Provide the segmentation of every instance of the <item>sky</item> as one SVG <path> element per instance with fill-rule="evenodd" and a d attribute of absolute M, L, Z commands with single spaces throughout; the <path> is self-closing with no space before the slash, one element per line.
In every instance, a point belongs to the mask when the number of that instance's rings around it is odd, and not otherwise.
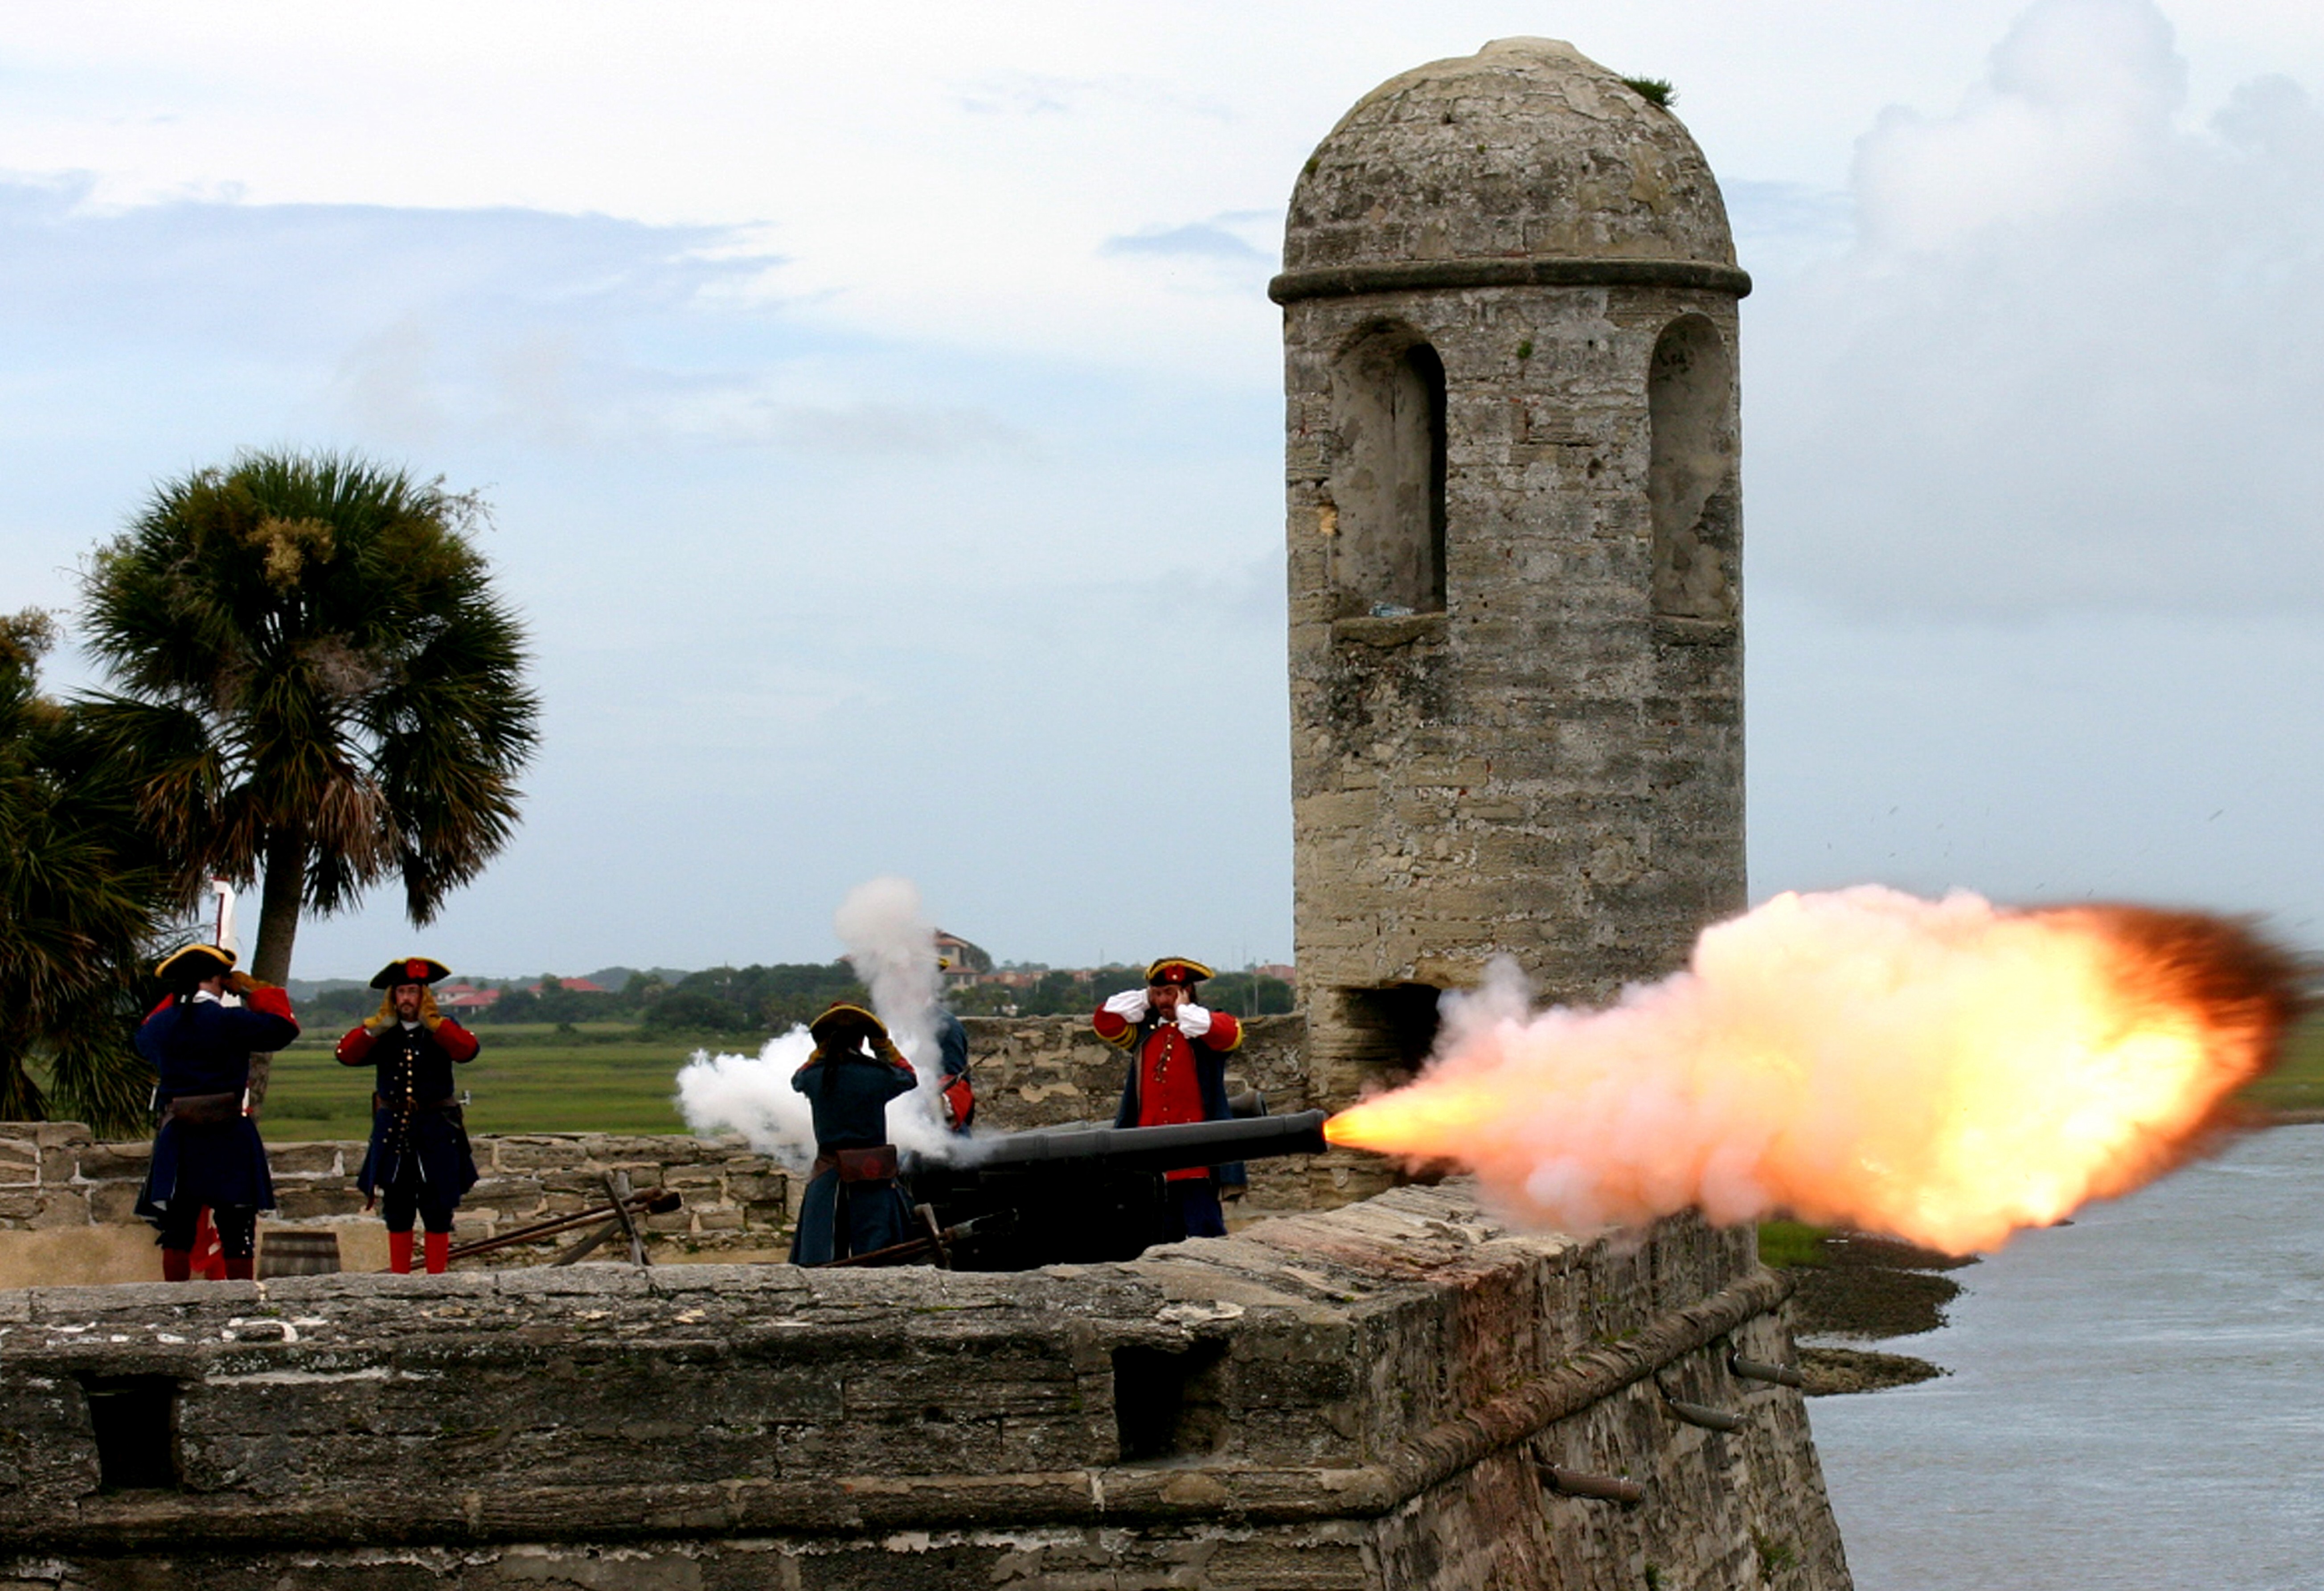
<path fill-rule="evenodd" d="M 927 5 L 92 4 L 12 9 L 0 38 L 0 535 L 13 554 L 0 606 L 71 610 L 78 563 L 161 482 L 250 446 L 354 449 L 485 495 L 495 512 L 483 545 L 534 637 L 546 728 L 518 838 L 420 934 L 392 896 L 301 931 L 300 976 L 358 976 L 417 947 L 479 976 L 831 958 L 838 902 L 869 877 L 912 877 L 936 920 L 1006 958 L 1073 965 L 1172 952 L 1238 966 L 1291 954 L 1278 313 L 1264 296 L 1298 166 L 1351 103 L 1395 72 L 1516 33 L 1562 37 L 1622 73 L 1663 77 L 1720 178 L 1755 291 L 1743 304 L 1751 894 L 1875 881 L 2031 902 L 2129 897 L 2264 913 L 2298 943 L 2324 944 L 2318 723 L 2324 710 L 2324 9 L 2276 0 L 1628 0 L 1623 4 Z"/>

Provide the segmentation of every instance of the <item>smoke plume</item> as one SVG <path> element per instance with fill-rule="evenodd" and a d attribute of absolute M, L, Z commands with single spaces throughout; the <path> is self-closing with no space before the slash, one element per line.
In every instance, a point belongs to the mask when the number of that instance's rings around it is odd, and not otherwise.
<path fill-rule="evenodd" d="M 889 1138 L 900 1148 L 933 1159 L 949 1159 L 964 1142 L 944 1125 L 936 1028 L 940 978 L 933 928 L 925 919 L 918 886 L 900 877 L 882 877 L 855 887 L 835 913 L 835 927 L 851 967 L 871 992 L 872 1007 L 917 1074 L 917 1087 L 887 1105 Z M 814 1041 L 803 1026 L 768 1041 L 755 1056 L 697 1051 L 678 1076 L 678 1104 L 690 1129 L 698 1133 L 739 1132 L 757 1149 L 803 1173 L 814 1160 L 816 1141 L 808 1100 L 792 1087 L 793 1077 L 813 1052 Z"/>
<path fill-rule="evenodd" d="M 1469 1165 L 1499 1204 L 1527 1222 L 1580 1232 L 1641 1222 L 1692 1206 L 1723 1225 L 1777 1215 L 1875 1229 L 1956 1253 L 1997 1246 L 2015 1229 L 2053 1223 L 2089 1199 L 2126 1193 L 2220 1139 L 2231 1118 L 2227 1095 L 2275 1063 L 2285 1026 L 2299 1010 L 2300 966 L 2240 923 L 2198 914 L 2116 905 L 2021 912 L 1961 893 L 1934 902 L 1871 886 L 1823 894 L 1787 894 L 1702 934 L 1685 971 L 1628 990 L 1610 1009 L 1530 1011 L 1521 974 L 1504 962 L 1477 993 L 1447 996 L 1436 1058 L 1415 1083 L 1357 1105 L 1326 1127 L 1333 1142 Z"/>

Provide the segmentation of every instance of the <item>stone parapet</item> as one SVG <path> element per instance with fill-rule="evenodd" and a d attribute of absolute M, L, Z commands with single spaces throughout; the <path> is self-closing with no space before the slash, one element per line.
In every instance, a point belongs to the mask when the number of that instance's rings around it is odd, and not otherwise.
<path fill-rule="evenodd" d="M 1845 1587 L 1848 1581 L 1797 1392 L 1735 1377 L 1727 1355 L 1787 1359 L 1782 1282 L 1757 1266 L 1748 1235 L 1677 1218 L 1623 1244 L 1511 1232 L 1458 1183 L 1259 1224 L 1233 1238 L 1172 1246 L 1133 1263 L 1002 1275 L 704 1265 L 32 1290 L 0 1296 L 0 1586 L 347 1584 L 482 1588 L 532 1581 L 702 1586 L 1136 1584 L 1256 1587 Z M 1552 1468 L 1635 1482 L 1645 1501 L 1628 1508 L 1559 1490 Z M 1670 1398 L 1717 1409 L 1731 1429 L 1689 1422 Z"/>

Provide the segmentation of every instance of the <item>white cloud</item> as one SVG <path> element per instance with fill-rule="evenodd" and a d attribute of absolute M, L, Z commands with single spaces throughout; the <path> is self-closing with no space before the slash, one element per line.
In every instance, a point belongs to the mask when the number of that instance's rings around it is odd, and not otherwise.
<path fill-rule="evenodd" d="M 2302 88 L 2282 78 L 2245 84 L 2207 126 L 2182 125 L 2186 70 L 2163 14 L 2145 0 L 2037 0 L 1994 53 L 1987 79 L 1949 116 L 1887 113 L 1858 149 L 1858 245 L 1840 261 L 1774 286 L 1751 308 L 1753 542 L 1757 566 L 1785 585 L 1872 611 L 1994 612 L 2080 606 L 2218 610 L 2324 603 L 2324 450 L 2313 443 L 2324 405 L 2324 116 Z"/>
<path fill-rule="evenodd" d="M 1245 263 L 1263 263 L 1269 257 L 1231 230 L 1213 222 L 1197 222 L 1166 227 L 1151 228 L 1107 239 L 1102 246 L 1102 253 L 1129 255 L 1187 256 Z"/>
<path fill-rule="evenodd" d="M 0 517 L 31 600 L 68 601 L 63 569 L 160 475 L 276 441 L 399 449 L 500 508 L 491 550 L 539 635 L 554 719 L 518 847 L 445 923 L 469 959 L 516 967 L 826 956 L 830 902 L 871 872 L 920 876 L 942 918 L 1012 953 L 1065 962 L 1159 941 L 1283 951 L 1288 931 L 1278 313 L 1262 293 L 1298 164 L 1355 97 L 1393 73 L 1511 32 L 1560 32 L 1618 69 L 1668 77 L 1726 185 L 1757 295 L 1748 302 L 1755 850 L 1766 870 L 1949 874 L 1969 883 L 2218 880 L 2225 902 L 2316 890 L 2280 866 L 2292 802 L 2232 835 L 2234 786 L 2263 763 L 2292 769 L 2307 651 L 2214 648 L 2250 608 L 2313 586 L 2310 465 L 2324 132 L 2296 79 L 2324 85 L 2324 8 L 2169 0 L 2183 52 L 2147 5 L 2044 4 L 1979 70 L 2023 0 L 1662 0 L 1545 14 L 1529 0 L 1314 0 L 1136 9 L 1030 0 L 993 8 L 429 1 L 316 11 L 290 28 L 272 3 L 28 7 L 0 41 L 0 151 L 38 181 L 0 188 Z M 2089 623 L 2039 645 L 2014 643 L 2012 618 L 1952 633 L 1962 613 L 2073 604 L 2211 606 L 2182 630 Z M 1123 779 L 1156 701 L 1177 702 L 1215 772 L 1197 782 Z M 373 966 L 406 939 L 391 901 L 301 939 L 316 970 Z M 1202 835 L 1199 888 L 1146 892 L 1113 876 L 1166 825 Z M 2166 652 L 2178 680 L 2165 754 L 2136 755 L 2157 673 L 2119 668 L 2109 652 Z M 2198 734 L 2211 696 L 2235 698 L 2248 737 Z M 2025 676 L 2054 685 L 1995 736 Z M 1901 789 L 1927 821 L 1907 837 L 1885 817 Z M 2191 859 L 2158 872 L 2141 845 Z"/>

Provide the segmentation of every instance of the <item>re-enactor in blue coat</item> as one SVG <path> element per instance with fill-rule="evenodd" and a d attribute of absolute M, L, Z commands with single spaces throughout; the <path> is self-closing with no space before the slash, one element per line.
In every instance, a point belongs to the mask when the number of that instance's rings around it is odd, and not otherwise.
<path fill-rule="evenodd" d="M 174 989 L 169 1000 L 149 1015 L 136 1036 L 136 1048 L 159 1074 L 154 1099 L 161 1118 L 135 1213 L 158 1226 L 165 1280 L 188 1281 L 198 1217 L 204 1207 L 210 1208 L 228 1279 L 253 1278 L 257 1212 L 274 1207 L 272 1183 L 261 1135 L 244 1105 L 252 1054 L 279 1051 L 299 1037 L 300 1028 L 285 992 L 234 972 L 235 953 L 205 944 L 180 949 L 159 964 L 155 974 Z"/>
<path fill-rule="evenodd" d="M 789 1254 L 793 1263 L 812 1265 L 907 1242 L 913 1235 L 909 1205 L 897 1179 L 897 1157 L 886 1127 L 886 1104 L 914 1088 L 918 1077 L 876 1015 L 853 1005 L 837 1004 L 809 1025 L 817 1048 L 793 1076 L 792 1086 L 810 1101 L 818 1152 Z"/>
<path fill-rule="evenodd" d="M 939 1005 L 935 1013 L 940 1071 L 939 1096 L 950 1132 L 964 1137 L 972 1133 L 975 1105 L 970 1069 L 970 1045 L 965 1027 L 951 1011 Z"/>

